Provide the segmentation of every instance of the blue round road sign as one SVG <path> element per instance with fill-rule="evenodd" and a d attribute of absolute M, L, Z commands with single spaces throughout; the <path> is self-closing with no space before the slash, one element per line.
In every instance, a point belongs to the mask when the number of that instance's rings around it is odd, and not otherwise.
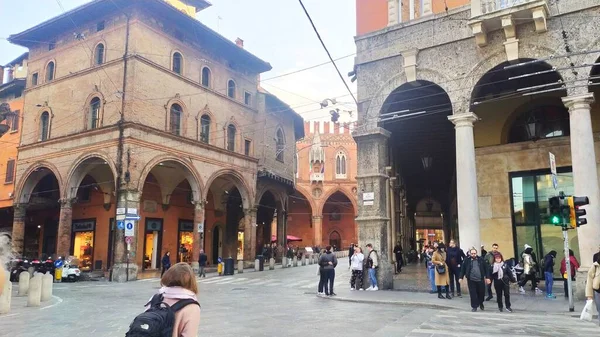
<path fill-rule="evenodd" d="M 62 260 L 56 260 L 54 263 L 55 268 L 59 268 L 63 266 L 64 261 Z"/>

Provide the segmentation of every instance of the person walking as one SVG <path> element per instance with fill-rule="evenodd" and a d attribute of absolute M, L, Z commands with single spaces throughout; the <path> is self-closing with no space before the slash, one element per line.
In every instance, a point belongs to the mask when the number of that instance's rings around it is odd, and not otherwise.
<path fill-rule="evenodd" d="M 354 253 L 351 257 L 351 266 L 352 272 L 350 282 L 351 290 L 357 290 L 364 291 L 363 284 L 363 271 L 364 255 L 361 248 L 355 245 L 354 249 Z"/>
<path fill-rule="evenodd" d="M 169 250 L 168 252 L 167 250 L 161 260 L 162 269 L 161 274 L 161 278 L 167 270 L 171 267 L 170 254 Z"/>
<path fill-rule="evenodd" d="M 445 287 L 446 299 L 451 299 L 449 292 L 449 284 L 448 267 L 446 264 L 446 257 L 445 246 L 442 242 L 438 246 L 438 250 L 433 253 L 432 259 L 432 263 L 435 267 L 435 283 L 437 287 L 438 298 L 443 299 L 442 292 L 442 287 Z"/>
<path fill-rule="evenodd" d="M 337 265 L 337 260 L 336 256 L 332 252 L 332 246 L 326 246 L 325 253 L 321 256 L 319 260 L 319 265 L 324 268 L 321 270 L 322 274 L 325 274 L 324 291 L 326 296 L 335 296 L 334 290 L 335 268 Z"/>
<path fill-rule="evenodd" d="M 531 281 L 531 289 L 537 293 L 541 293 L 541 290 L 537 286 L 536 269 L 537 271 L 537 260 L 534 258 L 533 249 L 530 245 L 526 244 L 524 245 L 525 249 L 522 254 L 523 268 L 524 268 L 523 275 L 524 278 L 519 282 L 519 290 L 521 293 L 525 293 L 524 287 L 528 281 Z"/>
<path fill-rule="evenodd" d="M 569 249 L 570 271 L 570 276 L 572 281 L 575 282 L 576 278 L 575 279 L 577 269 L 579 269 L 580 265 L 574 254 L 573 250 Z M 567 277 L 570 277 L 566 273 L 566 262 L 564 257 L 561 261 L 560 273 L 563 277 L 564 281 L 564 289 L 565 299 L 568 300 L 568 282 Z M 600 256 L 598 255 L 594 261 L 596 261 Z"/>
<path fill-rule="evenodd" d="M 365 290 L 369 291 L 378 291 L 377 280 L 377 269 L 379 265 L 378 260 L 378 256 L 371 243 L 370 242 L 367 246 L 368 253 L 367 258 L 366 267 L 368 271 L 369 278 L 371 286 Z"/>
<path fill-rule="evenodd" d="M 461 280 L 465 277 L 467 278 L 467 282 L 470 298 L 472 311 L 476 312 L 478 307 L 482 310 L 484 309 L 485 284 L 489 283 L 488 271 L 486 267 L 486 263 L 477 255 L 477 251 L 474 247 L 469 252 L 469 257 L 465 259 L 461 268 Z"/>
<path fill-rule="evenodd" d="M 432 262 L 433 255 L 434 251 L 433 247 L 429 246 L 426 250 L 424 254 L 427 268 L 428 276 L 428 278 L 430 282 L 431 289 L 430 293 L 433 294 L 437 293 L 437 288 L 435 282 L 435 266 Z"/>
<path fill-rule="evenodd" d="M 199 261 L 199 277 L 201 277 L 205 278 L 206 276 L 205 269 L 208 259 L 203 249 L 200 250 Z"/>
<path fill-rule="evenodd" d="M 497 251 L 494 255 L 494 261 L 492 265 L 492 274 L 491 278 L 493 281 L 494 288 L 496 293 L 498 306 L 500 312 L 502 312 L 504 307 L 503 302 L 503 295 L 504 297 L 504 303 L 506 306 L 506 312 L 512 312 L 510 298 L 510 282 L 516 282 L 516 276 L 512 272 L 511 268 L 507 267 L 509 266 L 504 263 L 503 255 Z"/>
<path fill-rule="evenodd" d="M 455 295 L 455 290 L 458 297 L 462 297 L 461 293 L 460 278 L 460 269 L 462 264 L 465 257 L 463 250 L 456 246 L 456 243 L 454 239 L 450 239 L 449 246 L 447 249 L 446 263 L 448 266 L 449 279 L 450 283 L 450 288 L 451 296 L 454 297 Z"/>
<path fill-rule="evenodd" d="M 293 258 L 294 256 L 294 252 L 291 245 L 288 245 L 288 248 L 286 253 L 287 267 L 291 267 L 292 265 Z"/>
<path fill-rule="evenodd" d="M 487 268 L 489 269 L 493 266 L 496 252 L 497 253 L 499 253 L 498 249 L 499 247 L 497 243 L 492 244 L 492 251 L 488 252 L 487 253 L 484 258 L 486 263 L 487 263 Z M 491 283 L 487 285 L 486 286 L 486 293 L 487 297 L 486 297 L 485 301 L 489 301 L 494 298 L 493 297 L 492 289 L 492 285 Z"/>
<path fill-rule="evenodd" d="M 594 301 L 597 311 L 600 312 L 600 253 L 594 262 L 588 272 L 585 291 L 586 299 Z M 600 324 L 600 314 L 599 316 L 599 326 Z"/>
<path fill-rule="evenodd" d="M 554 259 L 556 258 L 557 252 L 552 249 L 544 258 L 544 271 L 545 281 L 546 293 L 546 297 L 550 299 L 554 299 L 557 297 L 552 293 L 553 287 L 553 281 L 554 263 L 555 265 Z"/>
<path fill-rule="evenodd" d="M 399 241 L 396 246 L 394 248 L 394 253 L 396 261 L 396 274 L 402 271 L 403 261 L 403 250 L 401 245 Z"/>

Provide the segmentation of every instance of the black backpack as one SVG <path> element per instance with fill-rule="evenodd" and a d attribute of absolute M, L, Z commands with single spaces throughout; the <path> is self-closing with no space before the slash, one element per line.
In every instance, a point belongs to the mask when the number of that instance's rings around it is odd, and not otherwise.
<path fill-rule="evenodd" d="M 180 300 L 172 306 L 170 306 L 163 302 L 163 294 L 156 294 L 146 305 L 150 305 L 149 309 L 135 317 L 133 321 L 130 325 L 129 330 L 125 336 L 128 337 L 171 337 L 173 333 L 173 329 L 175 321 L 175 313 L 188 305 L 193 304 L 200 305 L 197 301 L 190 299 L 184 299 Z"/>

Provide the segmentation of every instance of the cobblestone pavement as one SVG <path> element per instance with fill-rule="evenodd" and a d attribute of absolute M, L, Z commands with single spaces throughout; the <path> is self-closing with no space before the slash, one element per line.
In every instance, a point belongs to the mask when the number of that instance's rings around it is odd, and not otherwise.
<path fill-rule="evenodd" d="M 327 300 L 315 296 L 317 283 L 316 266 L 309 266 L 260 272 L 247 272 L 226 277 L 211 276 L 199 280 L 202 311 L 200 336 L 310 336 L 326 334 L 330 336 L 495 336 L 573 336 L 598 335 L 600 329 L 591 323 L 581 322 L 569 316 L 546 316 L 523 312 L 512 314 L 498 312 L 491 308 L 484 312 L 471 313 L 456 309 L 432 309 L 420 306 L 404 306 L 380 304 L 355 303 Z M 141 311 L 143 305 L 159 287 L 157 278 L 123 284 L 100 282 L 86 282 L 56 285 L 54 293 L 57 297 L 43 309 L 26 308 L 22 299 L 15 301 L 10 315 L 0 316 L 0 336 L 30 337 L 107 336 L 123 336 L 134 316 Z M 341 293 L 348 286 L 349 272 L 345 266 L 339 265 L 336 271 L 336 286 Z M 370 292 L 360 292 L 367 297 Z M 380 296 L 386 293 L 381 291 L 376 294 Z"/>

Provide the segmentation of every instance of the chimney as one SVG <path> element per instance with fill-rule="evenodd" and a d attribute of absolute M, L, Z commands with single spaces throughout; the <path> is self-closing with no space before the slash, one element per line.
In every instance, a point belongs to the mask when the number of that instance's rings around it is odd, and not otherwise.
<path fill-rule="evenodd" d="M 238 37 L 235 41 L 236 45 L 241 48 L 244 48 L 244 40 L 243 40 Z"/>

